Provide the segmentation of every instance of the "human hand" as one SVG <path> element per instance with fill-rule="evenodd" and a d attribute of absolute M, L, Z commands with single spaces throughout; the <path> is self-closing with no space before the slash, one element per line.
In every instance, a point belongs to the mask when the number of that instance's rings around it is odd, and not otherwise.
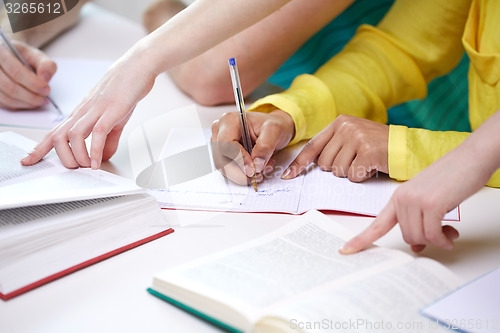
<path fill-rule="evenodd" d="M 0 47 L 0 107 L 13 110 L 28 109 L 33 109 L 48 103 L 47 97 L 50 92 L 49 82 L 57 70 L 56 64 L 41 51 L 26 44 L 14 40 L 13 44 L 19 52 L 32 67 L 35 71 L 34 73 L 20 62 L 6 47 Z"/>
<path fill-rule="evenodd" d="M 269 113 L 251 112 L 247 112 L 247 119 L 252 143 L 256 143 L 253 147 L 251 157 L 246 151 L 241 144 L 241 129 L 239 113 L 233 112 L 224 114 L 221 118 L 213 123 L 212 128 L 212 146 L 213 155 L 216 166 L 223 175 L 237 184 L 244 185 L 250 184 L 255 174 L 258 183 L 263 180 L 263 174 L 267 174 L 272 172 L 274 168 L 274 160 L 272 156 L 274 152 L 282 149 L 290 142 L 294 135 L 294 123 L 291 117 L 283 111 L 276 110 Z"/>
<path fill-rule="evenodd" d="M 63 165 L 68 168 L 89 167 L 93 169 L 98 169 L 103 161 L 108 160 L 116 151 L 119 139 L 125 125 L 130 117 L 135 106 L 152 88 L 156 75 L 148 70 L 148 66 L 137 59 L 132 59 L 130 54 L 126 54 L 106 72 L 104 76 L 66 120 L 50 131 L 48 135 L 20 162 L 24 165 L 32 165 L 39 161 L 54 148 Z M 87 150 L 85 139 L 92 134 L 90 154 Z"/>
<path fill-rule="evenodd" d="M 340 252 L 344 254 L 356 253 L 364 249 L 391 230 L 399 222 L 404 241 L 410 245 L 413 251 L 420 252 L 428 245 L 433 245 L 450 251 L 453 247 L 453 241 L 460 235 L 456 229 L 449 225 L 442 226 L 442 220 L 445 214 L 454 208 L 467 197 L 481 188 L 487 181 L 495 169 L 489 170 L 477 155 L 477 149 L 464 146 L 446 155 L 405 183 L 400 185 L 394 193 L 389 202 L 369 227 L 344 245 Z M 492 159 L 490 154 L 486 159 Z"/>
<path fill-rule="evenodd" d="M 310 163 L 316 162 L 323 171 L 331 171 L 336 177 L 345 177 L 354 182 L 360 182 L 372 177 L 377 171 L 388 173 L 388 148 L 389 126 L 349 115 L 340 115 L 329 125 L 309 141 L 303 149 L 282 175 L 282 179 L 293 179 L 307 168 Z"/>

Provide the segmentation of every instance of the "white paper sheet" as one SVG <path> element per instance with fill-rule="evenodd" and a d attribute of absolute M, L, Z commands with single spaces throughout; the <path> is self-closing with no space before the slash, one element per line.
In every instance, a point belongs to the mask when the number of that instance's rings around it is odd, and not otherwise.
<path fill-rule="evenodd" d="M 112 63 L 109 61 L 104 61 L 84 59 L 54 59 L 58 67 L 58 70 L 50 82 L 51 90 L 50 96 L 59 107 L 63 113 L 65 118 L 71 113 L 93 87 L 100 80 Z M 50 129 L 56 126 L 59 122 L 57 112 L 51 104 L 34 110 L 19 110 L 13 111 L 0 108 L 0 124 L 3 125 Z"/>

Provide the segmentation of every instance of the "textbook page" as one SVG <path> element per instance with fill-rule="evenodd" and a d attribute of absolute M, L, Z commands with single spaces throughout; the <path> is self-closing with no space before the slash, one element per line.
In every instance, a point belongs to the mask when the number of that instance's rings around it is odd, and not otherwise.
<path fill-rule="evenodd" d="M 109 61 L 82 59 L 59 58 L 54 60 L 59 68 L 49 83 L 51 89 L 50 96 L 59 107 L 65 118 L 70 114 L 83 99 L 86 95 L 103 76 L 112 63 Z M 14 111 L 6 109 L 0 108 L 0 125 L 4 125 L 51 129 L 64 119 L 58 119 L 59 114 L 52 104 L 49 104 L 33 110 L 18 110 Z"/>
<path fill-rule="evenodd" d="M 402 252 L 383 248 L 373 248 L 354 255 L 344 256 L 338 253 L 339 248 L 352 237 L 351 233 L 317 211 L 310 211 L 285 227 L 257 240 L 235 248 L 195 261 L 156 275 L 153 284 L 153 289 L 219 320 L 230 324 L 229 319 L 238 318 L 237 328 L 247 330 L 243 323 L 246 319 L 247 324 L 254 322 L 270 309 L 292 301 L 298 295 L 311 292 L 326 284 L 344 285 L 414 260 L 411 256 Z M 213 302 L 222 302 L 225 313 L 217 312 L 222 306 L 205 301 L 206 308 L 201 306 L 194 295 L 198 295 Z M 232 311 L 228 316 L 227 311 Z"/>
<path fill-rule="evenodd" d="M 386 332 L 394 330 L 400 332 L 447 332 L 443 327 L 419 314 L 421 306 L 430 302 L 456 288 L 462 283 L 460 279 L 440 264 L 427 258 L 421 258 L 370 276 L 348 282 L 342 285 L 331 283 L 320 288 L 313 293 L 297 299 L 282 306 L 277 306 L 270 316 L 261 321 L 258 325 L 263 332 L 265 327 L 278 324 L 286 332 L 295 332 L 299 330 L 306 332 Z"/>
<path fill-rule="evenodd" d="M 22 166 L 19 161 L 34 147 L 36 143 L 22 136 L 12 132 L 1 132 L 0 137 L 0 155 L 2 159 L 0 166 L 0 209 L 12 208 L 25 206 L 69 201 L 82 200 L 145 192 L 132 181 L 101 170 L 79 169 L 72 170 L 65 168 L 57 158 L 47 158 L 32 166 Z"/>

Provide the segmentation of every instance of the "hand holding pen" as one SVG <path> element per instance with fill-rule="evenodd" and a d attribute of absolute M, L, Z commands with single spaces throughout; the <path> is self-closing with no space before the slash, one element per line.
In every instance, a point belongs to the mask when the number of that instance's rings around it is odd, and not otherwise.
<path fill-rule="evenodd" d="M 244 102 L 239 75 L 238 69 L 236 63 L 235 58 L 230 58 L 229 61 L 230 72 L 232 80 L 236 104 L 239 112 L 239 116 L 241 125 L 241 137 L 243 146 L 250 156 L 252 155 L 252 146 L 253 146 L 250 135 Z M 257 193 L 257 181 L 255 173 L 253 176 L 252 183 L 254 189 Z"/>
<path fill-rule="evenodd" d="M 52 102 L 47 98 L 50 92 L 49 81 L 55 73 L 57 68 L 56 64 L 41 51 L 23 43 L 19 42 L 11 42 L 0 28 L 0 107 L 13 110 L 28 109 L 33 109 Z"/>
<path fill-rule="evenodd" d="M 212 124 L 212 152 L 217 169 L 227 178 L 240 185 L 246 185 L 250 182 L 259 182 L 263 180 L 264 176 L 268 175 L 274 171 L 275 162 L 272 156 L 277 151 L 285 147 L 294 136 L 294 122 L 288 114 L 280 110 L 275 110 L 268 113 L 254 112 L 245 113 L 245 119 L 241 115 L 244 104 L 240 107 L 239 102 L 244 100 L 239 94 L 240 90 L 236 79 L 235 90 L 235 95 L 238 112 L 228 112 Z M 244 144 L 242 137 L 244 132 L 242 118 L 244 121 L 248 130 L 247 137 L 251 148 L 250 153 L 243 152 L 240 143 Z"/>

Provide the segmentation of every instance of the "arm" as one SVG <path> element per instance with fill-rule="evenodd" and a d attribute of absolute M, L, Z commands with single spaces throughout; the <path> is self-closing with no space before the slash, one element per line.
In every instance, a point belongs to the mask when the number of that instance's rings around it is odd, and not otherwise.
<path fill-rule="evenodd" d="M 458 237 L 458 232 L 450 226 L 442 226 L 441 222 L 445 214 L 484 186 L 490 178 L 500 166 L 500 140 L 498 136 L 498 128 L 500 128 L 500 111 L 497 111 L 459 146 L 428 167 L 412 179 L 403 184 L 397 189 L 387 205 L 375 220 L 367 229 L 345 244 L 341 252 L 345 254 L 355 253 L 364 249 L 384 235 L 399 222 L 404 240 L 411 245 L 414 251 L 422 251 L 426 245 L 433 245 L 446 249 L 453 249 L 453 240 Z"/>
<path fill-rule="evenodd" d="M 359 122 L 353 118 L 337 119 L 341 113 L 382 123 L 387 122 L 386 109 L 401 102 L 425 96 L 427 83 L 435 77 L 444 74 L 456 65 L 463 53 L 461 40 L 470 1 L 451 2 L 426 0 L 418 2 L 398 0 L 377 28 L 366 26 L 361 27 L 356 35 L 338 55 L 334 57 L 314 74 L 299 76 L 288 90 L 283 93 L 269 96 L 255 103 L 251 110 L 265 112 L 280 109 L 290 114 L 295 124 L 295 136 L 290 144 L 315 136 L 315 145 L 307 145 L 307 151 L 299 156 L 290 173 L 286 174 L 284 178 L 292 178 L 311 161 L 318 161 L 324 169 L 343 170 L 337 174 L 346 177 L 348 168 L 353 165 L 363 172 L 353 171 L 349 177 L 351 180 L 360 181 L 370 176 L 374 170 L 391 173 L 399 171 L 389 162 L 401 160 L 393 158 L 392 129 Z M 370 132 L 370 128 L 379 128 L 377 136 L 383 140 L 376 143 L 377 150 L 365 149 L 371 156 L 362 153 L 363 147 L 371 145 L 373 140 L 344 135 Z M 340 130 L 344 123 L 349 125 L 350 131 Z M 340 156 L 336 155 L 347 147 L 348 152 Z M 330 122 L 329 129 L 317 134 Z"/>
<path fill-rule="evenodd" d="M 302 75 L 295 80 L 289 90 L 283 93 L 269 96 L 255 103 L 251 110 L 266 112 L 277 108 L 289 113 L 295 121 L 296 131 L 292 144 L 305 139 L 310 139 L 340 114 L 347 114 L 384 123 L 387 121 L 386 108 L 409 100 L 424 97 L 426 93 L 426 85 L 430 80 L 451 70 L 458 62 L 463 53 L 461 38 L 470 4 L 469 0 L 449 2 L 444 0 L 428 0 L 416 2 L 401 0 L 396 2 L 386 16 L 377 27 L 361 26 L 356 35 L 341 52 L 324 65 L 313 75 Z"/>
<path fill-rule="evenodd" d="M 36 163 L 54 148 L 65 167 L 73 168 L 81 166 L 99 168 L 102 160 L 107 160 L 113 155 L 117 148 L 119 137 L 135 106 L 152 88 L 156 76 L 170 68 L 190 59 L 258 21 L 286 4 L 289 0 L 228 1 L 216 0 L 198 0 L 155 31 L 138 42 L 112 66 L 96 86 L 66 120 L 50 132 L 41 143 L 37 145 L 32 153 L 22 160 L 23 165 L 30 165 Z M 90 155 L 87 151 L 84 140 L 92 133 Z"/>

